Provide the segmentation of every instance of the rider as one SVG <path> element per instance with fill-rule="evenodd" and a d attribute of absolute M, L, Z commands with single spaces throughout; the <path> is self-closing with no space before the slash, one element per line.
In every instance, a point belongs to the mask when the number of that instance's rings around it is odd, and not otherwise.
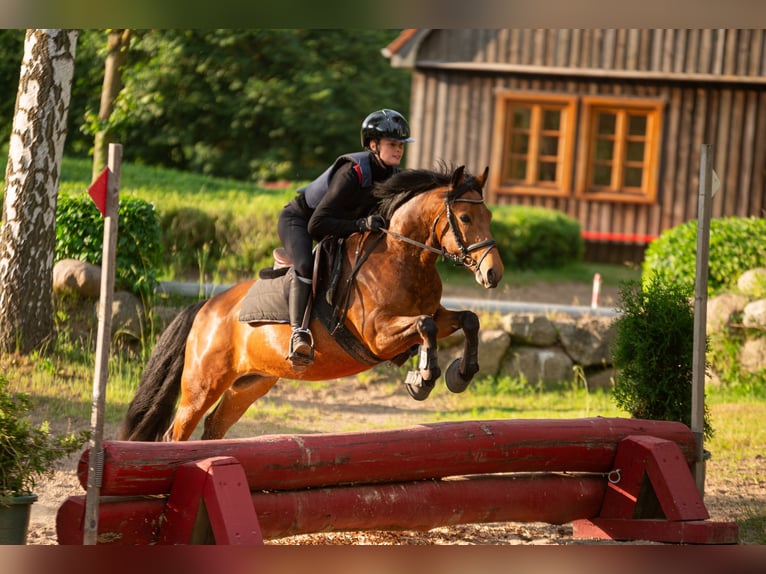
<path fill-rule="evenodd" d="M 293 261 L 293 276 L 289 292 L 289 317 L 292 331 L 287 358 L 295 370 L 303 370 L 313 362 L 313 339 L 303 320 L 312 290 L 313 262 L 313 240 L 319 241 L 327 236 L 345 237 L 355 232 L 378 231 L 387 224 L 381 215 L 370 215 L 377 203 L 371 192 L 374 183 L 387 179 L 397 171 L 404 152 L 404 144 L 413 141 L 407 120 L 398 112 L 390 109 L 381 109 L 368 115 L 361 125 L 361 144 L 365 151 L 340 156 L 324 173 L 305 188 L 298 190 L 298 195 L 285 206 L 279 216 L 278 233 L 285 250 Z"/>

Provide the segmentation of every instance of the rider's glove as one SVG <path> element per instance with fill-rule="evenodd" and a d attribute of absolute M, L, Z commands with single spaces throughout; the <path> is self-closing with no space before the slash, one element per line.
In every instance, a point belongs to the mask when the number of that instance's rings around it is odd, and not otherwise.
<path fill-rule="evenodd" d="M 357 226 L 360 231 L 373 231 L 378 232 L 381 228 L 385 228 L 387 224 L 385 219 L 380 215 L 374 214 L 376 215 L 371 215 L 365 218 L 361 218 L 356 221 Z"/>

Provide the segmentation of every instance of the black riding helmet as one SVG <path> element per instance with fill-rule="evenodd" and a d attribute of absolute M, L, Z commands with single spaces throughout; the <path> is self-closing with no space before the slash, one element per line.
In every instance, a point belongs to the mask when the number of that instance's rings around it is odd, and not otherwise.
<path fill-rule="evenodd" d="M 381 109 L 370 114 L 364 119 L 361 129 L 361 142 L 364 149 L 368 148 L 370 141 L 384 138 L 396 141 L 408 143 L 415 141 L 410 136 L 410 129 L 407 121 L 399 112 L 389 109 Z"/>

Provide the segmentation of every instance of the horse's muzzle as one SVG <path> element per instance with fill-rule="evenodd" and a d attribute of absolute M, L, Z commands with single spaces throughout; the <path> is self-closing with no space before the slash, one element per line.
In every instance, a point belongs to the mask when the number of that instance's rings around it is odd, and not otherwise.
<path fill-rule="evenodd" d="M 475 273 L 475 279 L 479 284 L 488 289 L 497 287 L 497 286 L 502 278 L 503 272 L 502 265 L 499 269 L 494 266 L 489 266 L 486 272 L 482 266 Z"/>

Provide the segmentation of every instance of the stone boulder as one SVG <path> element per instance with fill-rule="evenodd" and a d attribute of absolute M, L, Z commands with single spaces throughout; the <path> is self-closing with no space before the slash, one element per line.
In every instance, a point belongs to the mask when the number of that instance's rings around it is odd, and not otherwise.
<path fill-rule="evenodd" d="M 100 296 L 101 278 L 101 268 L 90 263 L 73 259 L 66 259 L 58 262 L 54 265 L 53 272 L 53 290 L 56 295 L 73 294 L 86 298 L 97 298 Z"/>
<path fill-rule="evenodd" d="M 132 293 L 124 291 L 118 291 L 113 294 L 111 325 L 111 334 L 113 338 L 122 337 L 141 341 L 146 323 L 146 314 L 141 300 Z"/>
<path fill-rule="evenodd" d="M 762 369 L 766 368 L 766 338 L 759 337 L 757 338 L 749 339 L 745 341 L 739 353 L 739 360 L 741 368 L 747 372 L 756 372 Z"/>
<path fill-rule="evenodd" d="M 559 347 L 540 348 L 534 347 L 521 347 L 512 349 L 502 368 L 502 373 L 514 378 L 522 377 L 532 384 L 554 384 L 572 380 L 574 375 L 574 361 Z"/>
<path fill-rule="evenodd" d="M 494 376 L 499 372 L 502 361 L 511 345 L 511 335 L 500 329 L 494 330 L 480 330 L 479 335 L 479 349 L 478 358 L 480 369 L 480 374 Z"/>
<path fill-rule="evenodd" d="M 513 341 L 524 344 L 541 347 L 551 346 L 556 344 L 558 340 L 558 334 L 553 324 L 549 318 L 542 314 L 529 313 L 527 314 L 510 314 L 504 317 L 503 322 L 504 329 L 509 333 Z"/>
<path fill-rule="evenodd" d="M 559 334 L 559 340 L 565 352 L 577 364 L 585 368 L 593 366 L 605 366 L 611 364 L 611 348 L 615 330 L 613 317 L 583 316 L 557 319 L 554 324 Z"/>
<path fill-rule="evenodd" d="M 745 327 L 762 330 L 766 330 L 766 298 L 748 303 L 743 310 L 743 317 L 742 322 Z"/>
<path fill-rule="evenodd" d="M 720 295 L 713 297 L 708 300 L 706 314 L 706 328 L 708 333 L 721 331 L 725 329 L 735 315 L 742 313 L 749 300 L 747 296 L 733 293 L 725 293 Z"/>
<path fill-rule="evenodd" d="M 739 276 L 737 283 L 737 287 L 740 292 L 750 297 L 761 298 L 766 294 L 766 268 L 755 268 L 746 271 Z"/>

